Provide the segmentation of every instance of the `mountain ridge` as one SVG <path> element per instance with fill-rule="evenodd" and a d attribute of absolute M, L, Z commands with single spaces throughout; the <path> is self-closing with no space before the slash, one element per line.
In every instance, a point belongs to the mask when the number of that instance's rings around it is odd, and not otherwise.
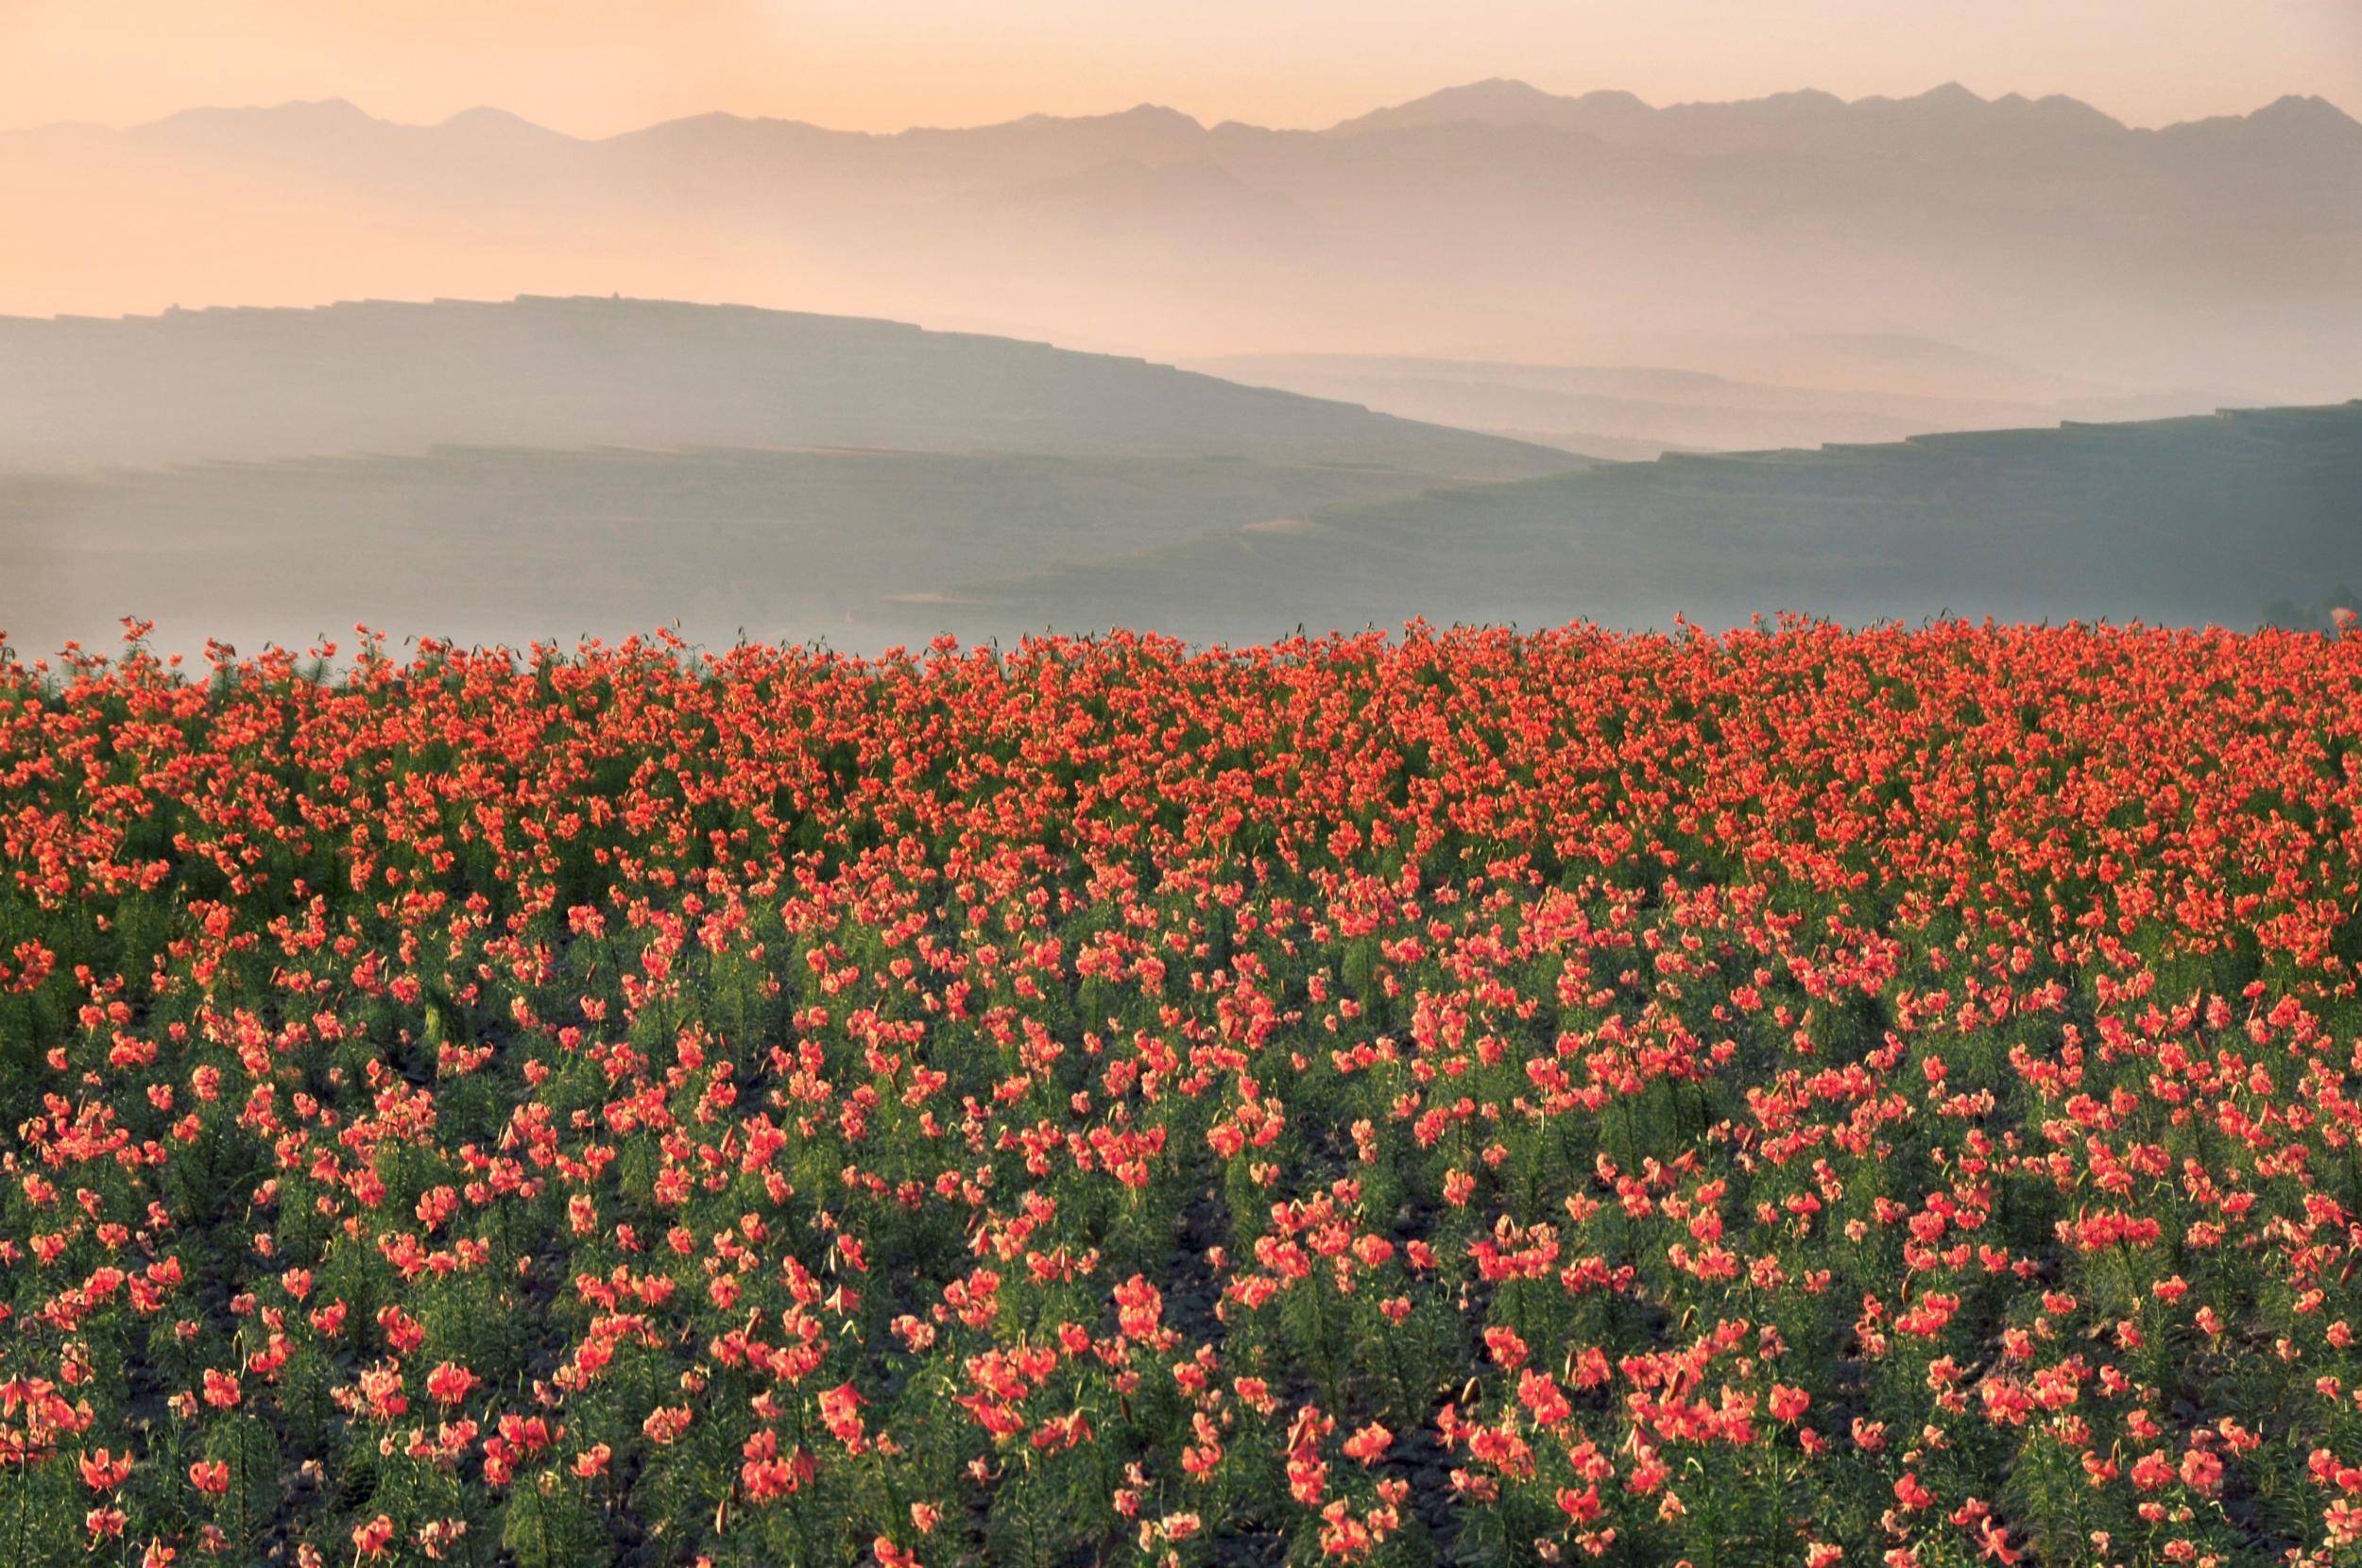
<path fill-rule="evenodd" d="M 2063 96 L 1984 98 L 1956 84 L 1901 99 L 1795 92 L 1735 103 L 1652 106 L 1627 92 L 1565 96 L 1500 79 L 1449 90 L 1322 129 L 1206 124 L 1167 106 L 876 134 L 715 112 L 596 139 L 573 138 L 485 106 L 422 128 L 378 120 L 345 100 L 186 113 L 128 131 L 78 129 L 0 137 L 0 207 L 41 228 L 45 243 L 8 275 L 0 311 L 92 314 L 262 298 L 308 303 L 387 293 L 501 298 L 518 292 L 714 298 L 978 325 L 1069 343 L 1138 345 L 1175 358 L 1297 349 L 1428 354 L 1522 340 L 1556 358 L 1590 353 L 1578 339 L 1651 326 L 1703 334 L 1908 332 L 2145 391 L 2204 384 L 2285 402 L 2347 395 L 2362 353 L 2362 128 L 2326 100 L 2285 96 L 2249 114 L 2136 129 Z"/>
<path fill-rule="evenodd" d="M 1480 105 L 1464 117 L 1483 118 L 1483 106 L 1514 105 L 1529 115 L 1559 114 L 1571 110 L 1663 115 L 1691 112 L 1785 110 L 1876 110 L 1908 107 L 2043 113 L 2136 135 L 2226 125 L 2301 112 L 2362 133 L 2362 123 L 2325 95 L 2288 94 L 2247 112 L 2199 116 L 2149 127 L 2133 126 L 2070 94 L 2049 94 L 2037 97 L 2011 91 L 1989 98 L 1951 80 L 1914 94 L 1869 94 L 1850 99 L 1812 86 L 1736 99 L 1676 99 L 1659 105 L 1630 90 L 1607 87 L 1563 94 L 1515 77 L 1498 77 L 1451 85 L 1401 102 L 1379 106 L 1324 127 L 1280 127 L 1236 120 L 1208 123 L 1171 106 L 1143 101 L 1121 110 L 1081 114 L 1031 113 L 970 125 L 916 125 L 891 131 L 868 131 L 829 127 L 790 115 L 716 110 L 666 118 L 600 135 L 579 135 L 544 125 L 494 104 L 479 104 L 428 123 L 375 115 L 343 95 L 257 104 L 196 104 L 165 115 L 119 127 L 78 122 L 48 122 L 0 130 L 0 135 L 18 136 L 67 128 L 128 134 L 229 117 L 289 117 L 298 111 L 405 130 L 451 130 L 493 118 L 588 147 L 623 141 L 664 128 L 720 120 L 824 131 L 831 136 L 877 141 L 1033 128 L 1133 122 L 1207 132 L 1231 128 L 1281 134 L 1326 135 L 1398 123 L 1438 123 L 1436 114 L 1463 102 Z"/>

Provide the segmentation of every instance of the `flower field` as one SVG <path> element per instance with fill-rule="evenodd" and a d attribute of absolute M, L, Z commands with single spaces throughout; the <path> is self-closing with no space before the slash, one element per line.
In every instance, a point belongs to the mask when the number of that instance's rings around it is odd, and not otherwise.
<path fill-rule="evenodd" d="M 0 673 L 0 1563 L 2319 1563 L 2362 1561 L 2362 637 L 1944 625 L 1855 632 L 1793 621 L 1718 637 L 1429 630 L 1205 654 L 1135 636 L 853 658 L 761 646 L 700 655 L 664 639 L 508 656 L 360 641 L 319 669 L 280 653 L 182 673 L 143 649 Z"/>

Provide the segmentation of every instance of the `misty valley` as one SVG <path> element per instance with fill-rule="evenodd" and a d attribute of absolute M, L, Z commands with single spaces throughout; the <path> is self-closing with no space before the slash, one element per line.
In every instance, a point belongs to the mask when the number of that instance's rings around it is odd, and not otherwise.
<path fill-rule="evenodd" d="M 2362 402 L 2094 423 L 1997 397 L 1985 406 L 2053 424 L 1859 442 L 1838 435 L 1908 429 L 1911 401 L 1741 383 L 1707 373 L 1389 363 L 1339 388 L 1320 365 L 1213 366 L 1415 407 L 1473 386 L 1494 401 L 1489 430 L 1457 427 L 1129 359 L 866 320 L 610 299 L 522 298 L 506 304 L 348 305 L 315 311 L 208 311 L 115 322 L 0 322 L 0 344 L 21 374 L 0 388 L 0 554 L 9 565 L 9 637 L 24 656 L 110 644 L 125 613 L 158 621 L 158 645 L 195 656 L 209 637 L 247 649 L 346 638 L 356 624 L 488 645 L 617 638 L 661 624 L 711 647 L 752 637 L 871 653 L 949 631 L 973 641 L 1146 625 L 1197 641 L 1255 642 L 1303 627 L 1395 627 L 1407 621 L 1716 626 L 1798 609 L 1852 620 L 1980 617 L 2252 625 L 2272 616 L 2321 624 L 2333 588 L 2358 579 L 2354 503 L 2362 492 Z M 1595 427 L 1613 410 L 1638 452 L 1619 459 L 1549 430 L 1574 397 Z M 1707 431 L 1828 435 L 1814 446 L 1698 452 L 1670 438 Z M 1886 349 L 1836 345 L 1856 362 Z"/>

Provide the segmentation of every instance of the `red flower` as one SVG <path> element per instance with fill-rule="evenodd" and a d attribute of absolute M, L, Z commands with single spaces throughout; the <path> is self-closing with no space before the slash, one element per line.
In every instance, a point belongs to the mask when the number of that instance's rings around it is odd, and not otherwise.
<path fill-rule="evenodd" d="M 1147 1339 L 1156 1335 L 1161 1320 L 1163 1302 L 1161 1292 L 1137 1272 L 1115 1289 L 1115 1299 L 1119 1308 L 1119 1329 L 1125 1337 L 1136 1339 Z"/>
<path fill-rule="evenodd" d="M 386 1556 L 395 1532 L 392 1521 L 384 1513 L 357 1526 L 351 1532 L 351 1539 L 359 1558 L 373 1559 Z"/>
<path fill-rule="evenodd" d="M 431 1370 L 425 1380 L 426 1392 L 437 1403 L 447 1407 L 460 1404 L 481 1381 L 472 1372 L 461 1365 L 449 1361 L 443 1361 Z"/>
<path fill-rule="evenodd" d="M 78 1467 L 84 1485 L 94 1491 L 108 1492 L 116 1489 L 127 1479 L 132 1467 L 130 1455 L 112 1456 L 107 1448 L 101 1447 L 94 1454 L 86 1452 L 78 1457 Z"/>

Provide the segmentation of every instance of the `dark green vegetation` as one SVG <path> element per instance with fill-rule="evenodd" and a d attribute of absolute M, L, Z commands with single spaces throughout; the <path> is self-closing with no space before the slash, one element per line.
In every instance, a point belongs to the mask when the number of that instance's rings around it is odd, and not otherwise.
<path fill-rule="evenodd" d="M 451 448 L 414 457 L 319 459 L 0 481 L 0 624 L 29 656 L 76 636 L 105 645 L 121 613 L 162 615 L 169 646 L 213 635 L 243 648 L 346 634 L 359 622 L 408 632 L 434 627 L 464 643 L 616 634 L 675 619 L 702 641 L 727 643 L 739 631 L 858 649 L 925 640 L 951 611 L 925 596 L 939 585 L 1157 543 L 1335 503 L 1394 497 L 1439 480 L 1373 466 L 1281 466 L 1236 458 L 1086 458 L 835 451 L 582 452 Z"/>

